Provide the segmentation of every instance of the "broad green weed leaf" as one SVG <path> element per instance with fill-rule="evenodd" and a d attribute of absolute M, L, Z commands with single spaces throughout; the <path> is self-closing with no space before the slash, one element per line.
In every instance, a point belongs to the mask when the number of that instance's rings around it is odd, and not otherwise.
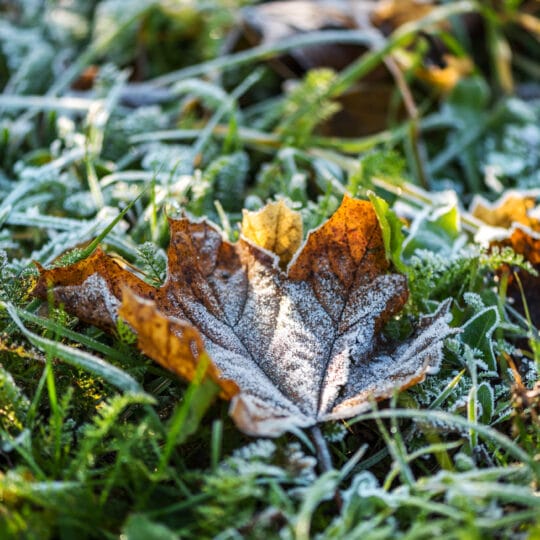
<path fill-rule="evenodd" d="M 425 249 L 442 255 L 451 254 L 455 249 L 455 245 L 461 235 L 461 227 L 459 211 L 456 204 L 449 205 L 435 209 L 428 209 L 422 212 L 414 221 L 411 226 L 409 235 L 403 243 L 403 257 L 406 259 L 410 258 L 416 250 Z"/>
<path fill-rule="evenodd" d="M 450 117 L 459 122 L 459 127 L 465 129 L 468 127 L 475 127 L 480 117 L 484 116 L 490 95 L 489 88 L 484 80 L 479 77 L 471 77 L 462 80 L 457 84 L 449 96 L 446 106 L 446 112 Z"/>
<path fill-rule="evenodd" d="M 500 322 L 499 314 L 495 306 L 490 306 L 481 311 L 469 320 L 462 328 L 462 332 L 460 335 L 460 339 L 472 348 L 482 351 L 484 360 L 491 371 L 497 371 L 496 359 L 493 351 L 492 336 L 493 332 Z"/>
<path fill-rule="evenodd" d="M 406 265 L 402 261 L 402 254 L 404 239 L 404 235 L 402 231 L 403 224 L 397 216 L 389 207 L 388 203 L 383 199 L 370 191 L 369 198 L 372 203 L 378 219 L 381 229 L 386 253 L 388 258 L 400 272 L 406 273 L 407 269 Z"/>
<path fill-rule="evenodd" d="M 479 420 L 484 424 L 489 424 L 493 415 L 494 409 L 494 392 L 492 387 L 485 381 L 480 383 L 477 389 L 477 401 L 481 404 L 482 408 L 481 413 Z"/>
<path fill-rule="evenodd" d="M 141 514 L 132 514 L 125 523 L 122 531 L 121 538 L 127 540 L 176 540 L 179 538 L 171 529 L 160 523 L 153 522 L 147 517 Z"/>

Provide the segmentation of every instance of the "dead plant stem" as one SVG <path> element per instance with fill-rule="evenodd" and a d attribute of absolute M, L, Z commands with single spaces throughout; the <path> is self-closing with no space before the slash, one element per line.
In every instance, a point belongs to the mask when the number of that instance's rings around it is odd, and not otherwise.
<path fill-rule="evenodd" d="M 316 425 L 310 428 L 311 437 L 315 447 L 319 468 L 321 473 L 324 473 L 334 469 L 328 445 L 318 425 Z M 343 501 L 340 493 L 337 488 L 334 494 L 334 500 L 339 511 L 340 511 L 343 505 Z"/>

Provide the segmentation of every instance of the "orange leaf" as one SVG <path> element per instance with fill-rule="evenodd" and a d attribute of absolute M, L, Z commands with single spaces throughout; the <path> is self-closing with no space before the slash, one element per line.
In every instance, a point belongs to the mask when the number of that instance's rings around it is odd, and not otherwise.
<path fill-rule="evenodd" d="M 509 191 L 493 204 L 480 197 L 476 197 L 471 206 L 471 214 L 487 225 L 479 230 L 479 236 L 490 241 L 490 246 L 510 246 L 517 253 L 523 255 L 525 259 L 531 263 L 536 271 L 540 274 L 540 207 L 536 202 L 540 193 L 539 189 L 529 191 Z M 536 327 L 540 327 L 540 277 L 520 270 L 518 274 L 527 303 L 532 322 Z M 517 308 L 521 313 L 525 313 L 521 289 L 512 276 L 509 277 L 508 295 L 513 298 Z"/>
<path fill-rule="evenodd" d="M 465 57 L 461 58 L 448 54 L 443 54 L 444 63 L 444 67 L 433 65 L 420 67 L 415 70 L 415 74 L 422 80 L 444 93 L 449 93 L 457 84 L 461 79 L 473 72 L 474 64 L 470 59 Z"/>
<path fill-rule="evenodd" d="M 200 356 L 206 353 L 202 337 L 200 333 L 193 325 L 173 317 L 166 317 L 156 309 L 155 304 L 134 294 L 130 289 L 125 289 L 118 315 L 132 326 L 137 332 L 139 348 L 147 355 L 164 367 L 186 380 L 191 381 L 195 376 Z M 232 381 L 221 378 L 219 370 L 210 362 L 206 372 L 209 377 L 221 387 L 221 397 L 229 399 L 238 393 L 238 386 Z"/>

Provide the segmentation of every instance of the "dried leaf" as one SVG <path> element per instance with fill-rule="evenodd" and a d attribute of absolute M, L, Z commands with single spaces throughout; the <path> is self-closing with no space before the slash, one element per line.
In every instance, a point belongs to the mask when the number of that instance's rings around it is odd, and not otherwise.
<path fill-rule="evenodd" d="M 405 24 L 422 18 L 428 15 L 435 7 L 434 3 L 430 1 L 412 0 L 383 0 L 376 3 L 371 18 L 373 22 L 377 27 L 385 29 L 388 33 Z"/>
<path fill-rule="evenodd" d="M 267 204 L 262 210 L 252 212 L 243 210 L 242 235 L 257 245 L 278 255 L 282 267 L 286 266 L 292 258 L 302 243 L 302 219 L 300 214 L 288 208 L 283 200 Z"/>
<path fill-rule="evenodd" d="M 487 225 L 481 228 L 477 236 L 480 241 L 487 242 L 492 246 L 510 246 L 517 253 L 523 255 L 526 260 L 530 262 L 535 270 L 540 274 L 540 206 L 536 202 L 540 194 L 539 190 L 528 191 L 509 191 L 493 204 L 480 197 L 476 197 L 471 206 L 470 212 L 473 216 Z M 540 276 L 531 274 L 520 270 L 517 274 L 521 283 L 521 287 L 516 282 L 513 276 L 509 276 L 508 294 L 514 301 L 517 309 L 523 314 L 527 313 L 523 305 L 522 290 L 528 305 L 528 310 L 533 324 L 540 329 Z"/>
<path fill-rule="evenodd" d="M 486 224 L 477 235 L 479 239 L 490 241 L 494 244 L 511 246 L 517 253 L 521 254 L 534 265 L 540 265 L 540 206 L 536 202 L 540 196 L 540 190 L 532 190 L 528 191 L 509 191 L 493 204 L 478 196 L 473 201 L 470 212 L 473 216 Z"/>
<path fill-rule="evenodd" d="M 155 360 L 161 365 L 186 380 L 191 381 L 195 376 L 197 365 L 202 355 L 206 353 L 202 337 L 200 333 L 193 325 L 173 317 L 167 317 L 155 309 L 154 303 L 137 296 L 129 289 L 125 289 L 118 315 L 125 320 L 137 330 L 139 348 L 147 355 Z M 221 387 L 221 397 L 229 399 L 239 392 L 238 386 L 232 381 L 221 378 L 219 371 L 213 363 L 209 362 L 206 374 Z"/>
<path fill-rule="evenodd" d="M 327 29 L 352 29 L 358 26 L 353 13 L 334 2 L 294 0 L 270 2 L 242 9 L 242 37 L 250 46 L 261 45 L 270 45 L 300 33 L 305 33 Z M 366 48 L 340 43 L 320 44 L 307 47 L 299 47 L 271 63 L 272 67 L 285 78 L 297 77 L 313 68 L 326 66 L 338 70 L 343 68 L 355 59 Z"/>
<path fill-rule="evenodd" d="M 127 288 L 142 297 L 151 298 L 154 289 L 132 273 L 121 267 L 118 261 L 103 253 L 101 249 L 97 249 L 90 257 L 69 266 L 47 270 L 38 265 L 41 277 L 33 291 L 34 295 L 45 299 L 49 288 L 53 288 L 55 301 L 64 305 L 70 311 L 70 306 L 77 305 L 76 309 L 71 310 L 74 314 L 81 313 L 80 318 L 86 322 L 109 331 L 115 331 L 117 314 L 123 289 Z M 82 295 L 79 285 L 84 283 L 84 295 Z"/>
<path fill-rule="evenodd" d="M 380 332 L 388 320 L 402 309 L 408 294 L 405 276 L 389 273 L 380 227 L 371 203 L 346 198 L 331 219 L 309 234 L 305 243 L 284 272 L 279 269 L 277 256 L 242 237 L 235 245 L 223 240 L 221 232 L 207 221 L 172 220 L 167 282 L 159 289 L 148 286 L 100 252 L 90 259 L 63 269 L 42 270 L 36 292 L 44 298 L 49 283 L 55 299 L 80 318 L 110 330 L 117 318 L 123 280 L 135 294 L 126 291 L 120 313 L 138 333 L 140 348 L 163 365 L 189 380 L 200 356 L 206 352 L 213 362 L 210 374 L 221 386 L 223 397 L 232 397 L 230 413 L 240 429 L 252 435 L 276 436 L 292 428 L 309 426 L 322 421 L 350 417 L 369 407 L 369 400 L 388 398 L 396 388 L 402 389 L 418 382 L 440 363 L 443 339 L 454 332 L 447 324 L 448 302 L 433 315 L 422 319 L 409 340 L 395 344 L 385 340 Z"/>
<path fill-rule="evenodd" d="M 540 231 L 540 219 L 529 213 L 535 209 L 538 191 L 521 192 L 517 191 L 508 191 L 498 200 L 492 203 L 479 196 L 474 198 L 470 211 L 473 216 L 490 226 L 495 227 L 510 228 L 513 223 L 519 223 L 528 227 L 534 230 Z"/>
<path fill-rule="evenodd" d="M 448 54 L 443 54 L 444 66 L 432 65 L 419 67 L 415 70 L 415 74 L 422 80 L 443 93 L 448 93 L 456 86 L 459 81 L 473 72 L 474 68 L 473 62 L 468 57 L 458 57 Z"/>

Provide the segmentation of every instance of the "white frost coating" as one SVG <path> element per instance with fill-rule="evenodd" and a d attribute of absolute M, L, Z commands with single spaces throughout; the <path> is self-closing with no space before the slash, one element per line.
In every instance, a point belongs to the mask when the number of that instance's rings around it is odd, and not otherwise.
<path fill-rule="evenodd" d="M 242 392 L 234 397 L 231 402 L 230 413 L 235 419 L 236 423 L 241 430 L 250 435 L 268 437 L 276 437 L 289 430 L 300 427 L 307 427 L 313 424 L 313 419 L 300 413 L 294 413 L 275 407 L 273 403 L 263 401 L 259 397 Z"/>
<path fill-rule="evenodd" d="M 480 226 L 475 234 L 474 239 L 477 243 L 484 247 L 488 247 L 490 243 L 504 240 L 509 238 L 510 234 L 508 229 L 486 225 L 480 225 Z"/>
<path fill-rule="evenodd" d="M 322 383 L 323 369 L 321 362 L 328 354 L 329 347 L 334 338 L 334 329 L 331 320 L 325 311 L 319 308 L 313 292 L 307 283 L 293 283 L 287 282 L 282 285 L 282 297 L 271 345 L 268 351 L 267 361 L 277 376 L 278 383 L 284 388 L 287 395 L 299 403 L 302 409 L 313 416 L 317 409 L 319 389 Z"/>
<path fill-rule="evenodd" d="M 351 359 L 351 353 L 348 347 L 344 346 L 336 355 L 331 358 L 326 371 L 322 387 L 320 399 L 319 410 L 325 411 L 329 410 L 338 397 L 340 391 L 345 386 L 350 375 Z"/>
<path fill-rule="evenodd" d="M 459 331 L 451 328 L 446 323 L 450 302 L 446 300 L 434 315 L 422 319 L 415 334 L 412 338 L 398 345 L 394 350 L 387 353 L 378 354 L 375 358 L 370 358 L 368 363 L 364 364 L 363 369 L 352 370 L 346 387 L 343 393 L 342 401 L 335 406 L 332 411 L 322 411 L 318 419 L 321 421 L 345 418 L 358 414 L 369 408 L 368 397 L 375 399 L 391 396 L 394 390 L 412 381 L 421 381 L 430 369 L 438 370 L 442 356 L 443 339 Z"/>
<path fill-rule="evenodd" d="M 113 295 L 108 286 L 106 279 L 96 272 L 87 278 L 82 285 L 55 287 L 55 295 L 59 301 L 75 308 L 70 310 L 77 316 L 84 314 L 85 320 L 103 321 L 113 324 L 116 320 L 120 301 Z M 81 295 L 81 288 L 85 292 Z"/>
<path fill-rule="evenodd" d="M 533 229 L 523 224 L 516 222 L 514 222 L 510 228 L 492 227 L 488 225 L 482 225 L 479 229 L 475 236 L 475 240 L 483 245 L 489 245 L 490 242 L 501 241 L 510 238 L 516 230 L 520 230 L 525 234 L 536 240 L 540 240 L 540 232 Z"/>
<path fill-rule="evenodd" d="M 233 325 L 237 324 L 242 314 L 243 300 L 246 295 L 248 284 L 245 274 L 240 268 L 237 271 L 230 274 L 222 272 L 221 275 L 209 280 L 217 298 L 231 297 L 231 299 L 220 305 L 228 324 Z"/>
<path fill-rule="evenodd" d="M 428 366 L 436 366 L 440 360 L 442 340 L 453 331 L 446 324 L 447 308 L 422 322 L 416 336 L 393 350 L 381 348 L 377 338 L 381 329 L 379 321 L 406 290 L 406 280 L 402 275 L 386 274 L 367 280 L 360 274 L 348 290 L 330 269 L 329 260 L 318 261 L 319 274 L 310 281 L 289 280 L 278 268 L 275 257 L 245 241 L 239 249 L 242 266 L 225 277 L 241 287 L 228 287 L 220 281 L 218 260 L 216 272 L 204 279 L 211 284 L 212 294 L 203 302 L 209 306 L 218 306 L 222 316 L 210 312 L 196 296 L 181 288 L 175 300 L 181 305 L 183 314 L 201 331 L 209 354 L 225 378 L 235 380 L 242 390 L 230 408 L 243 431 L 274 436 L 294 426 L 305 426 L 334 416 L 347 417 L 354 411 L 369 406 L 368 396 L 388 397 L 396 386 L 402 386 L 412 379 L 422 379 Z"/>
<path fill-rule="evenodd" d="M 105 308 L 113 320 L 117 317 L 118 309 L 120 305 L 120 301 L 113 294 L 109 294 L 104 296 L 104 302 Z M 87 281 L 90 286 L 90 290 L 96 289 L 103 289 L 106 285 L 105 281 L 98 275 L 100 274 L 95 273 L 89 277 Z"/>

